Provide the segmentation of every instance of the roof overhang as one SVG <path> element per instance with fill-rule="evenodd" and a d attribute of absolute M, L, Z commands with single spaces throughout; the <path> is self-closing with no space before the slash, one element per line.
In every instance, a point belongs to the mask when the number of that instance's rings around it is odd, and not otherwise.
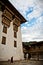
<path fill-rule="evenodd" d="M 1 0 L 1 2 L 5 5 L 3 6 L 7 6 L 17 17 L 19 19 L 21 24 L 26 22 L 26 20 L 17 10 L 10 2 L 11 1 L 5 0 Z"/>

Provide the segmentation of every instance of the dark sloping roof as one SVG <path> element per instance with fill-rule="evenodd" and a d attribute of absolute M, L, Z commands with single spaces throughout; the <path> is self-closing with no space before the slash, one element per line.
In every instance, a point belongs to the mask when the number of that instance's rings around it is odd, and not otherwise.
<path fill-rule="evenodd" d="M 27 22 L 26 21 L 26 20 L 17 10 L 8 0 L 1 0 L 2 3 L 4 3 L 4 5 L 8 7 L 18 18 L 19 16 L 20 21 L 21 19 L 21 23 Z"/>
<path fill-rule="evenodd" d="M 34 45 L 39 45 L 43 44 L 43 41 L 38 41 L 40 42 L 34 41 L 30 41 L 32 42 L 23 42 L 22 41 L 23 45 L 27 46 Z"/>

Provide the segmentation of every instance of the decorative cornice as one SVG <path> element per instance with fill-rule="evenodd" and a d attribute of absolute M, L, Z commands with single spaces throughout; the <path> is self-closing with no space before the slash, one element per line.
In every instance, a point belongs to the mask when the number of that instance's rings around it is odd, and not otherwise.
<path fill-rule="evenodd" d="M 6 17 L 2 17 L 2 24 L 3 24 L 9 27 L 10 26 L 10 22 Z"/>
<path fill-rule="evenodd" d="M 16 18 L 14 18 L 13 23 L 13 25 L 15 25 L 19 27 L 20 25 L 20 21 Z"/>
<path fill-rule="evenodd" d="M 0 2 L 6 7 L 8 8 L 11 13 L 12 11 L 13 16 L 14 14 L 16 18 L 17 17 L 20 21 L 21 24 L 26 22 L 26 20 L 17 10 L 10 2 L 9 0 L 1 0 Z"/>

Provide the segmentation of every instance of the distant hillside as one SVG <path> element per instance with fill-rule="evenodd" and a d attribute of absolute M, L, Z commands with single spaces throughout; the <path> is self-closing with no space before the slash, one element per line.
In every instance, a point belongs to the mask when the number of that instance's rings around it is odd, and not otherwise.
<path fill-rule="evenodd" d="M 33 45 L 38 44 L 43 44 L 43 41 L 38 42 L 34 41 L 29 41 L 31 42 L 22 42 L 23 45 L 29 46 L 35 44 Z"/>

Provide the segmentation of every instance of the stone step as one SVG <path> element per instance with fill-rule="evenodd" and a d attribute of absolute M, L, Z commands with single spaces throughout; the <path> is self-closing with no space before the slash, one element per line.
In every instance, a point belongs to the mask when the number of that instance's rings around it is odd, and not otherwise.
<path fill-rule="evenodd" d="M 43 61 L 32 61 L 28 60 L 25 60 L 21 61 L 15 61 L 17 62 L 14 61 L 13 63 L 9 62 L 0 62 L 0 65 L 43 65 Z"/>

